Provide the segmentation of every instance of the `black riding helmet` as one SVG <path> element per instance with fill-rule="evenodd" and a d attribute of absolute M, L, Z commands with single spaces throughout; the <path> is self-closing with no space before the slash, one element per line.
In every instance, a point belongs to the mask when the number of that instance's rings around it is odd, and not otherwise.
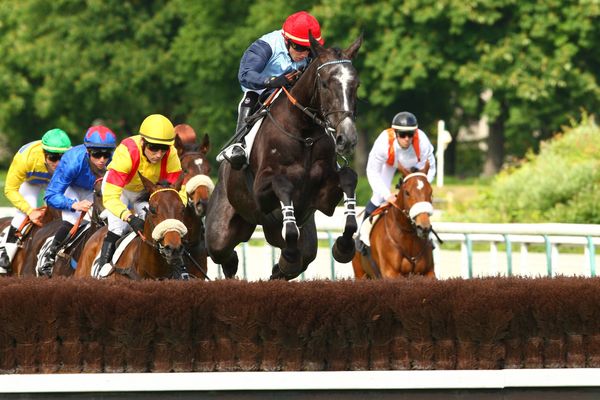
<path fill-rule="evenodd" d="M 418 123 L 415 115 L 409 112 L 400 112 L 393 117 L 392 124 L 392 129 L 399 131 L 415 131 L 418 127 Z"/>

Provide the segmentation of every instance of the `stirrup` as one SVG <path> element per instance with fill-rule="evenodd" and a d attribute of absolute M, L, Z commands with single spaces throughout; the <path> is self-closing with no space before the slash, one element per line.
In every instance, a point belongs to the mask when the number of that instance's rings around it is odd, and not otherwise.
<path fill-rule="evenodd" d="M 238 170 L 242 169 L 247 163 L 247 155 L 245 147 L 239 143 L 234 143 L 226 148 L 218 154 L 216 159 L 218 163 L 224 160 L 228 161 L 231 165 L 233 169 Z"/>

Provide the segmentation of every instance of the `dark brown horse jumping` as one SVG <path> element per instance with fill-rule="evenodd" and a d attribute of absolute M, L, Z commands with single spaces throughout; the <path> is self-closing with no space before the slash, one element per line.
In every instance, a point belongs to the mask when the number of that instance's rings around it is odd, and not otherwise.
<path fill-rule="evenodd" d="M 433 212 L 432 199 L 432 189 L 427 179 L 428 161 L 424 168 L 416 172 L 411 172 L 400 166 L 399 169 L 403 177 L 395 203 L 388 203 L 373 212 L 373 216 L 379 215 L 369 235 L 370 247 L 370 254 L 363 254 L 357 251 L 352 262 L 356 278 L 394 278 L 411 275 L 423 275 L 435 278 L 433 256 L 433 246 L 428 234 L 432 231 L 430 216 Z"/>
<path fill-rule="evenodd" d="M 282 94 L 268 107 L 250 153 L 248 168 L 241 171 L 233 170 L 226 161 L 220 165 L 218 182 L 209 202 L 206 221 L 208 253 L 216 264 L 221 264 L 225 277 L 232 278 L 237 272 L 238 258 L 234 249 L 238 244 L 249 240 L 257 225 L 262 225 L 267 242 L 282 250 L 278 263 L 274 265 L 271 279 L 292 279 L 301 274 L 316 257 L 317 239 L 314 213 L 316 209 L 330 216 L 344 196 L 347 216 L 343 234 L 334 243 L 333 256 L 340 262 L 351 262 L 355 249 L 352 237 L 357 228 L 355 204 L 356 173 L 348 167 L 338 165 L 337 158 L 352 154 L 357 141 L 357 133 L 354 121 L 357 89 L 359 84 L 358 74 L 351 62 L 363 42 L 360 36 L 348 49 L 324 48 L 311 36 L 311 51 L 315 57 L 286 97 Z"/>
<path fill-rule="evenodd" d="M 113 279 L 123 278 L 128 279 L 144 279 L 183 278 L 183 238 L 186 234 L 187 230 L 183 223 L 185 206 L 179 195 L 183 179 L 183 173 L 174 185 L 154 184 L 144 177 L 140 175 L 141 180 L 149 197 L 148 213 L 145 220 L 143 236 L 136 236 L 126 248 L 115 266 L 116 273 L 109 274 L 108 278 Z M 100 248 L 107 231 L 107 227 L 103 227 L 94 234 L 86 244 L 81 256 L 74 277 L 91 277 L 93 261 L 99 253 Z"/>

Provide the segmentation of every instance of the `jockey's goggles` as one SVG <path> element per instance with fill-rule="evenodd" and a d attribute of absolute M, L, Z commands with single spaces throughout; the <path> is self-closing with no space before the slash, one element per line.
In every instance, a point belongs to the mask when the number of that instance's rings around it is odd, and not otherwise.
<path fill-rule="evenodd" d="M 160 151 L 167 152 L 170 146 L 168 145 L 163 144 L 159 144 L 147 142 L 146 145 L 147 148 L 152 152 L 156 152 Z"/>
<path fill-rule="evenodd" d="M 310 47 L 300 45 L 290 40 L 288 42 L 291 48 L 298 52 L 306 52 L 310 51 Z"/>
<path fill-rule="evenodd" d="M 408 137 L 411 138 L 414 136 L 415 132 L 416 131 L 405 131 L 395 130 L 395 132 L 396 136 L 400 138 L 404 138 Z"/>
<path fill-rule="evenodd" d="M 97 159 L 106 158 L 104 159 L 109 159 L 112 155 L 112 151 L 108 150 L 103 150 L 97 149 L 99 150 L 91 150 L 89 151 L 90 157 Z"/>
<path fill-rule="evenodd" d="M 58 153 L 44 152 L 45 157 L 48 161 L 53 162 L 57 162 L 61 159 L 63 154 L 62 153 Z"/>

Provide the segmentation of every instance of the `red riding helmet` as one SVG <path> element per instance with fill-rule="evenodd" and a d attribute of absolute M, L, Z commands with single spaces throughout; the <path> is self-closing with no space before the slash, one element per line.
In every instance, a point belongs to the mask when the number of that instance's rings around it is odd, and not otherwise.
<path fill-rule="evenodd" d="M 300 11 L 289 16 L 285 21 L 282 28 L 283 30 L 284 37 L 299 45 L 308 47 L 310 46 L 309 37 L 309 30 L 315 39 L 323 46 L 324 41 L 321 35 L 321 29 L 319 23 L 315 17 L 304 11 Z"/>

